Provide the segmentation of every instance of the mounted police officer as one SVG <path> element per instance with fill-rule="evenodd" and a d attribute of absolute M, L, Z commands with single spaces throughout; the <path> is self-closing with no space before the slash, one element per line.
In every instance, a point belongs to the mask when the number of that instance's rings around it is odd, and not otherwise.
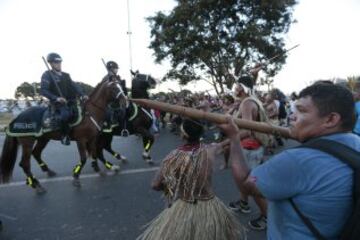
<path fill-rule="evenodd" d="M 41 85 L 40 94 L 45 97 L 49 99 L 51 105 L 55 111 L 60 117 L 62 137 L 61 143 L 65 145 L 70 145 L 70 140 L 69 135 L 70 131 L 69 122 L 71 118 L 71 105 L 76 103 L 76 98 L 80 97 L 85 100 L 88 98 L 83 92 L 77 84 L 73 81 L 68 73 L 62 72 L 61 66 L 62 60 L 61 56 L 56 53 L 50 53 L 47 57 L 47 62 L 51 65 L 51 69 L 44 72 L 41 78 Z"/>
<path fill-rule="evenodd" d="M 114 61 L 108 61 L 106 64 L 106 68 L 108 72 L 108 74 L 104 76 L 103 80 L 101 81 L 108 81 L 106 80 L 114 81 L 118 81 L 126 97 L 128 94 L 126 86 L 126 81 L 119 76 L 118 73 L 119 68 L 117 63 Z"/>
<path fill-rule="evenodd" d="M 125 107 L 120 105 L 120 103 L 116 102 L 109 104 L 109 106 L 107 110 L 107 120 L 109 124 L 114 123 L 112 122 L 117 122 L 121 124 L 125 124 L 126 118 L 125 120 L 126 111 Z M 114 61 L 108 61 L 106 64 L 106 68 L 108 72 L 108 74 L 103 77 L 102 81 L 115 81 L 119 82 L 125 96 L 126 96 L 127 98 L 128 94 L 126 86 L 126 81 L 119 76 L 118 73 L 119 68 L 118 64 Z"/>

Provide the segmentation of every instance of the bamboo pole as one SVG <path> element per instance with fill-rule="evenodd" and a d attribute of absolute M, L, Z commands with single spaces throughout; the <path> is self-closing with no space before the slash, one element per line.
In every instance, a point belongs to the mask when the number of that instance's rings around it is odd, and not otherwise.
<path fill-rule="evenodd" d="M 146 107 L 172 113 L 191 118 L 210 121 L 214 123 L 219 124 L 227 123 L 227 115 L 216 113 L 211 113 L 200 110 L 195 109 L 156 101 L 145 99 L 132 99 L 130 100 L 144 107 Z M 237 124 L 239 128 L 247 129 L 265 133 L 273 134 L 277 134 L 281 136 L 286 138 L 290 138 L 289 129 L 284 127 L 276 126 L 269 123 L 259 122 L 240 119 L 238 118 L 234 118 L 235 123 Z"/>

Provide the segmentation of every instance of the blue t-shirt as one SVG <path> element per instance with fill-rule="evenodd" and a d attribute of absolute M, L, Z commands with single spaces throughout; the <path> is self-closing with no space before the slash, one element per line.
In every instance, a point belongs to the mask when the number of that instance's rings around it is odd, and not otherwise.
<path fill-rule="evenodd" d="M 353 130 L 356 134 L 360 135 L 360 101 L 357 101 L 355 104 L 356 119 L 356 123 L 354 128 Z"/>
<path fill-rule="evenodd" d="M 326 239 L 337 239 L 344 225 L 352 210 L 352 200 L 353 172 L 351 168 L 339 160 L 321 151 L 307 148 L 297 148 L 286 150 L 275 156 L 262 165 L 254 169 L 250 174 L 256 178 L 256 184 L 261 193 L 268 199 L 268 228 L 267 233 L 268 239 L 276 240 L 287 239 L 297 239 L 301 240 L 316 239 L 307 227 L 302 221 L 292 207 L 288 199 L 292 198 L 304 215 L 309 218 L 314 225 Z M 360 137 L 351 133 L 340 133 L 323 137 L 340 142 L 360 152 Z"/>

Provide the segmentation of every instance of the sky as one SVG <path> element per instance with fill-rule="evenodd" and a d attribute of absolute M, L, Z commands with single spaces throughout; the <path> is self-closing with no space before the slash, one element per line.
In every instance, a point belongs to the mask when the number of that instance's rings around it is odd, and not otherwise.
<path fill-rule="evenodd" d="M 100 59 L 116 61 L 120 65 L 119 73 L 127 82 L 127 87 L 131 85 L 129 70 L 130 68 L 127 0 L 0 0 L 0 99 L 13 97 L 16 87 L 23 82 L 40 82 L 41 75 L 46 69 L 41 57 L 51 52 L 58 52 L 63 58 L 63 71 L 70 73 L 73 80 L 87 83 L 94 86 L 106 75 L 106 70 Z M 360 0 L 300 0 L 299 4 L 295 6 L 294 16 L 298 23 L 292 25 L 285 39 L 288 48 L 297 44 L 301 45 L 288 54 L 287 62 L 275 78 L 275 86 L 287 93 L 300 90 L 314 80 L 339 77 L 344 78 L 355 75 L 360 75 L 359 57 L 360 53 L 360 31 L 357 30 L 360 22 Z M 149 25 L 145 18 L 153 15 L 158 11 L 169 11 L 176 5 L 174 0 L 129 0 L 132 55 L 132 68 L 160 79 L 169 68 L 169 63 L 155 64 L 152 50 L 148 48 L 150 41 L 150 30 Z M 207 90 L 211 89 L 211 85 L 204 82 L 199 84 L 189 84 L 186 89 Z M 157 87 L 157 91 L 179 90 L 178 86 L 173 83 L 164 83 Z"/>

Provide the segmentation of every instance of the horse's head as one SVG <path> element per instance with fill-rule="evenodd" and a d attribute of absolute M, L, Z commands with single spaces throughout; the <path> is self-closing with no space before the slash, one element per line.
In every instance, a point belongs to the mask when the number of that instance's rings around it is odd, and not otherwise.
<path fill-rule="evenodd" d="M 123 90 L 119 81 L 108 81 L 110 82 L 106 83 L 106 87 L 108 92 L 106 95 L 109 97 L 109 101 L 118 101 L 121 103 L 127 102 L 126 101 L 126 95 L 125 95 Z"/>
<path fill-rule="evenodd" d="M 138 69 L 137 71 L 133 72 L 134 71 L 131 71 L 132 77 L 133 75 L 133 80 L 143 81 L 148 83 L 150 87 L 151 88 L 155 88 L 155 87 L 157 83 L 156 79 L 152 77 L 153 76 L 147 74 L 143 74 L 139 73 Z"/>
<path fill-rule="evenodd" d="M 126 101 L 126 97 L 121 86 L 119 81 L 115 81 L 113 80 L 111 81 L 104 81 L 98 84 L 90 95 L 89 99 L 92 101 L 98 101 L 102 98 L 106 103 L 117 101 Z"/>

